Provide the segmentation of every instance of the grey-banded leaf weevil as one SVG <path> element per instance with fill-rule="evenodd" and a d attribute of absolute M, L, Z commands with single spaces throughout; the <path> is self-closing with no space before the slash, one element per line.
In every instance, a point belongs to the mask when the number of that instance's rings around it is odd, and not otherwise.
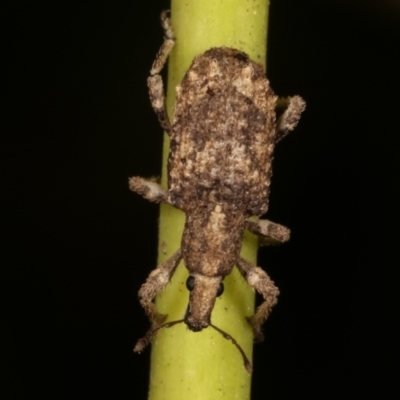
<path fill-rule="evenodd" d="M 250 221 L 250 217 L 263 215 L 267 211 L 274 145 L 296 126 L 306 103 L 298 96 L 289 97 L 279 102 L 282 109 L 278 118 L 276 112 L 278 100 L 264 74 L 262 65 L 254 62 L 242 51 L 227 47 L 212 48 L 195 58 L 180 84 L 176 88 L 176 100 L 171 123 L 168 118 L 165 107 L 164 89 L 160 73 L 175 42 L 167 12 L 162 12 L 161 19 L 165 34 L 164 42 L 153 64 L 148 81 L 151 103 L 162 127 L 170 137 L 171 143 L 168 164 L 168 189 L 164 190 L 156 182 L 133 176 L 129 181 L 130 189 L 138 193 L 148 200 L 156 203 L 165 202 L 183 211 L 187 215 L 180 248 L 172 257 L 152 271 L 139 292 L 140 301 L 152 323 L 152 327 L 145 337 L 139 340 L 134 350 L 139 352 L 147 345 L 158 330 L 183 322 L 192 330 L 196 332 L 211 326 L 233 342 L 242 354 L 247 370 L 252 368 L 241 348 L 232 336 L 211 324 L 211 315 L 216 299 L 223 291 L 223 280 L 236 266 L 249 285 L 262 295 L 264 301 L 249 320 L 257 340 L 262 339 L 261 326 L 276 303 L 279 291 L 265 271 L 240 257 L 241 242 L 245 229 L 272 242 L 286 242 L 291 232 L 285 227 L 267 220 Z M 156 295 L 168 284 L 181 258 L 189 272 L 187 287 L 190 292 L 188 308 L 182 320 L 164 323 L 166 316 L 158 314 L 153 301 Z"/>

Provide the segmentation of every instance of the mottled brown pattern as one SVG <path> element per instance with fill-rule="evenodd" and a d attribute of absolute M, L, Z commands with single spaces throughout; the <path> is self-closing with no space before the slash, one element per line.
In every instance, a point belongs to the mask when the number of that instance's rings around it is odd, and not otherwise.
<path fill-rule="evenodd" d="M 162 14 L 162 22 L 165 32 L 165 39 L 154 63 L 148 80 L 151 102 L 161 124 L 171 138 L 171 144 L 168 165 L 168 191 L 164 190 L 153 182 L 136 177 L 130 178 L 130 188 L 149 200 L 155 202 L 164 201 L 184 211 L 187 216 L 180 249 L 174 256 L 151 273 L 139 292 L 140 301 L 153 323 L 153 329 L 139 342 L 135 349 L 139 351 L 151 340 L 151 336 L 160 328 L 163 318 L 157 314 L 153 302 L 154 296 L 165 287 L 182 257 L 190 275 L 188 286 L 190 293 L 189 305 L 183 320 L 192 331 L 199 331 L 211 325 L 211 314 L 216 298 L 222 291 L 222 281 L 236 265 L 248 283 L 263 296 L 264 301 L 250 320 L 257 339 L 262 338 L 261 326 L 276 303 L 279 292 L 266 272 L 239 257 L 244 228 L 273 242 L 288 241 L 290 232 L 287 228 L 266 220 L 256 222 L 247 220 L 252 216 L 260 216 L 267 212 L 273 150 L 276 143 L 295 127 L 305 106 L 304 101 L 298 96 L 285 99 L 280 117 L 276 117 L 277 98 L 272 90 L 260 64 L 254 62 L 243 52 L 230 48 L 213 48 L 196 57 L 181 82 L 176 88 L 176 100 L 172 122 L 168 120 L 164 104 L 164 91 L 160 74 L 175 40 L 166 13 Z"/>
<path fill-rule="evenodd" d="M 180 85 L 176 88 L 177 96 L 171 131 L 171 150 L 169 160 L 169 197 L 172 204 L 186 212 L 190 212 L 195 209 L 209 207 L 210 202 L 225 203 L 245 216 L 260 215 L 266 212 L 267 208 L 275 130 L 275 111 L 276 97 L 271 90 L 263 72 L 262 66 L 251 61 L 246 54 L 234 49 L 224 48 L 213 48 L 195 59 Z"/>

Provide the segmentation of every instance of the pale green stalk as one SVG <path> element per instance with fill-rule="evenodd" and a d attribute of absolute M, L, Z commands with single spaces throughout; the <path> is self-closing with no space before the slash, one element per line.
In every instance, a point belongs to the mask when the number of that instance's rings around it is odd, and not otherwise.
<path fill-rule="evenodd" d="M 159 331 L 152 344 L 150 387 L 149 400 L 231 400 L 235 399 L 246 400 L 250 399 L 250 389 L 251 377 L 244 367 L 242 357 L 233 344 L 211 328 L 195 333 L 189 330 L 184 323 Z M 177 40 L 169 61 L 168 92 L 167 103 L 170 117 L 172 113 L 176 88 L 195 56 L 212 47 L 226 46 L 239 49 L 249 54 L 250 58 L 265 65 L 268 10 L 268 0 L 172 0 L 171 10 L 172 24 Z M 254 312 L 254 293 L 235 268 L 232 274 L 225 279 L 225 292 L 216 302 L 212 315 L 212 322 L 235 338 L 250 359 L 252 359 L 253 333 L 245 318 Z M 159 311 L 164 314 L 168 314 L 168 321 L 182 319 L 185 313 L 188 302 L 188 293 L 185 284 L 188 272 L 181 264 L 169 285 L 157 298 L 156 304 Z M 160 214 L 159 263 L 165 261 L 179 248 L 185 216 L 179 211 L 167 205 L 162 205 Z M 250 261 L 256 262 L 257 240 L 253 235 L 246 234 L 243 242 L 242 255 Z M 163 160 L 162 184 L 166 188 L 167 180 L 166 162 L 169 149 L 169 139 L 165 136 Z"/>

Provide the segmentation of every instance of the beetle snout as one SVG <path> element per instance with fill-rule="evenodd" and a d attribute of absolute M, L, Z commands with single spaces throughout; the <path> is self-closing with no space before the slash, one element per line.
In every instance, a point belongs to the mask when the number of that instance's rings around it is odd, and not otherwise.
<path fill-rule="evenodd" d="M 210 324 L 203 324 L 205 325 L 198 323 L 187 323 L 188 328 L 194 332 L 198 332 L 207 327 Z"/>
<path fill-rule="evenodd" d="M 188 305 L 184 320 L 190 330 L 197 332 L 202 330 L 210 325 L 212 310 L 214 306 L 216 298 L 223 293 L 223 285 L 221 281 L 221 277 L 210 277 L 199 275 L 190 275 L 187 281 L 187 287 L 190 292 L 189 304 Z"/>
<path fill-rule="evenodd" d="M 193 321 L 191 317 L 190 313 L 186 313 L 185 318 L 185 322 L 189 329 L 194 332 L 199 332 L 210 325 L 210 321 Z"/>
<path fill-rule="evenodd" d="M 184 320 L 189 329 L 193 331 L 194 332 L 198 332 L 202 330 L 203 329 L 208 327 L 210 323 L 210 318 L 203 320 L 199 320 L 195 318 L 192 314 L 190 310 L 190 303 L 189 303 L 185 316 Z"/>

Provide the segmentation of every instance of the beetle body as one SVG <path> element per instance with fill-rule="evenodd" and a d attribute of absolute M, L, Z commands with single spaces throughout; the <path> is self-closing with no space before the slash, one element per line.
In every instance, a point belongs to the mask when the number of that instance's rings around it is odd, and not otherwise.
<path fill-rule="evenodd" d="M 275 242 L 283 242 L 289 239 L 289 229 L 267 220 L 250 221 L 249 217 L 262 215 L 267 211 L 274 145 L 295 127 L 305 106 L 304 102 L 298 95 L 284 100 L 286 108 L 276 117 L 277 98 L 272 90 L 260 64 L 254 62 L 244 53 L 238 50 L 224 47 L 212 48 L 195 58 L 180 84 L 176 88 L 176 100 L 171 124 L 165 109 L 163 84 L 160 73 L 173 46 L 175 41 L 167 16 L 163 13 L 162 21 L 166 37 L 154 63 L 148 81 L 151 102 L 161 125 L 171 138 L 168 164 L 168 189 L 164 190 L 155 182 L 136 177 L 130 178 L 130 188 L 152 202 L 166 202 L 186 213 L 186 220 L 180 248 L 171 258 L 153 270 L 139 292 L 140 301 L 153 323 L 153 330 L 134 347 L 138 352 L 150 341 L 153 334 L 160 326 L 171 326 L 172 322 L 163 325 L 165 317 L 158 314 L 153 301 L 155 297 L 169 282 L 181 258 L 190 274 L 187 283 L 190 294 L 188 307 L 183 320 L 192 331 L 199 331 L 211 325 L 211 316 L 216 298 L 223 290 L 222 281 L 236 265 L 247 282 L 264 297 L 264 301 L 250 320 L 256 338 L 262 338 L 261 326 L 276 303 L 279 291 L 265 271 L 243 259 L 239 256 L 244 229 Z"/>
<path fill-rule="evenodd" d="M 168 165 L 169 172 L 168 191 L 169 202 L 186 213 L 186 221 L 182 241 L 182 257 L 189 272 L 195 279 L 185 320 L 191 330 L 196 330 L 208 326 L 217 291 L 221 280 L 230 273 L 238 258 L 246 219 L 253 215 L 261 215 L 267 211 L 272 155 L 274 145 L 276 97 L 270 88 L 261 66 L 251 61 L 245 53 L 230 48 L 214 48 L 195 58 L 181 83 L 176 89 L 176 101 L 170 134 L 171 144 Z"/>

